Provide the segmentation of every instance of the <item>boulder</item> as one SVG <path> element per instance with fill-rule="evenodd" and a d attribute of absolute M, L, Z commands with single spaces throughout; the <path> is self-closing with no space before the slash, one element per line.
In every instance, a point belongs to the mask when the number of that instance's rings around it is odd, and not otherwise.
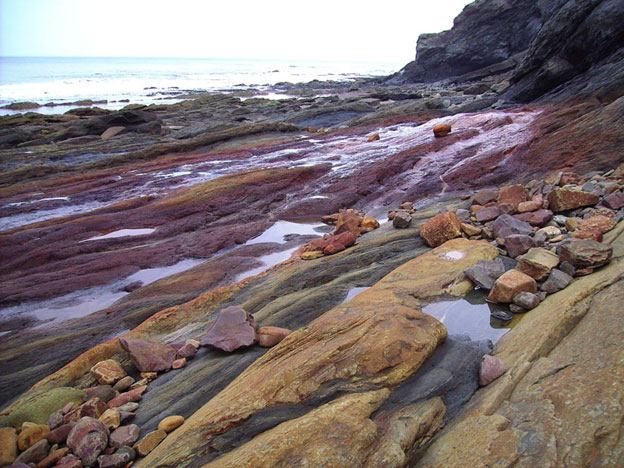
<path fill-rule="evenodd" d="M 613 251 L 612 246 L 594 241 L 589 239 L 571 239 L 561 244 L 560 255 L 561 260 L 569 263 L 577 269 L 594 268 L 604 265 L 610 261 Z"/>
<path fill-rule="evenodd" d="M 184 416 L 174 415 L 173 416 L 169 416 L 160 421 L 158 425 L 158 429 L 168 433 L 174 430 L 178 427 L 184 423 Z"/>
<path fill-rule="evenodd" d="M 138 426 L 134 424 L 129 425 L 121 426 L 114 430 L 110 435 L 110 446 L 114 448 L 118 448 L 122 446 L 132 446 L 139 438 L 140 434 L 140 430 Z"/>
<path fill-rule="evenodd" d="M 454 213 L 448 212 L 437 215 L 420 226 L 420 235 L 430 247 L 436 247 L 454 238 L 461 236 L 461 222 Z"/>
<path fill-rule="evenodd" d="M 574 190 L 566 188 L 554 188 L 548 196 L 549 207 L 553 212 L 557 213 L 570 210 L 581 207 L 590 206 L 597 204 L 599 200 L 599 196 L 593 193 Z"/>
<path fill-rule="evenodd" d="M 43 439 L 47 436 L 50 431 L 49 426 L 45 425 L 34 425 L 23 429 L 18 436 L 18 447 L 20 451 L 25 451 L 36 443 Z"/>
<path fill-rule="evenodd" d="M 287 336 L 292 333 L 289 329 L 271 326 L 261 327 L 258 331 L 258 345 L 265 347 L 270 347 L 274 346 L 283 340 Z"/>
<path fill-rule="evenodd" d="M 98 456 L 104 451 L 108 444 L 109 436 L 109 431 L 105 424 L 98 420 L 90 417 L 85 417 L 78 421 L 67 437 L 67 446 L 71 449 L 72 453 L 79 457 L 84 465 L 88 467 L 95 465 Z"/>
<path fill-rule="evenodd" d="M 139 456 L 144 457 L 154 449 L 158 444 L 163 441 L 168 434 L 163 430 L 158 429 L 149 433 L 138 442 L 133 447 Z"/>
<path fill-rule="evenodd" d="M 531 277 L 517 270 L 513 269 L 508 271 L 499 277 L 494 284 L 488 296 L 488 300 L 501 303 L 511 303 L 514 297 L 521 292 L 526 291 L 526 292 L 535 293 L 537 292 L 537 285 L 535 280 Z"/>
<path fill-rule="evenodd" d="M 510 257 L 514 258 L 525 253 L 531 248 L 535 247 L 535 243 L 532 237 L 524 234 L 512 234 L 504 238 L 504 244 L 507 251 Z"/>
<path fill-rule="evenodd" d="M 91 368 L 90 373 L 101 385 L 114 385 L 119 380 L 127 375 L 125 371 L 118 362 L 112 359 L 109 359 L 104 361 L 100 361 Z"/>
<path fill-rule="evenodd" d="M 481 288 L 489 290 L 493 287 L 494 283 L 505 271 L 505 266 L 500 258 L 497 258 L 492 261 L 480 261 L 475 265 L 465 271 L 465 275 L 474 283 Z"/>
<path fill-rule="evenodd" d="M 514 234 L 519 234 L 530 235 L 533 233 L 533 229 L 531 225 L 510 215 L 505 214 L 498 217 L 494 223 L 492 231 L 495 238 L 504 238 L 509 235 Z"/>
<path fill-rule="evenodd" d="M 393 219 L 393 227 L 401 229 L 406 228 L 411 224 L 412 218 L 410 214 L 406 211 L 397 211 Z"/>
<path fill-rule="evenodd" d="M 522 213 L 520 214 L 514 215 L 514 217 L 520 220 L 528 223 L 533 226 L 541 227 L 546 225 L 553 217 L 553 212 L 549 210 L 544 209 L 540 209 L 535 211 Z"/>
<path fill-rule="evenodd" d="M 16 432 L 14 428 L 0 428 L 0 466 L 6 466 L 11 465 L 17 456 L 17 437 Z"/>
<path fill-rule="evenodd" d="M 523 185 L 517 184 L 516 185 L 504 186 L 499 189 L 498 195 L 497 204 L 512 204 L 516 212 L 520 203 L 528 201 L 529 197 L 526 189 Z"/>
<path fill-rule="evenodd" d="M 450 133 L 452 129 L 451 125 L 447 124 L 438 124 L 433 127 L 433 132 L 435 137 L 437 138 L 446 136 Z"/>
<path fill-rule="evenodd" d="M 144 372 L 151 372 L 166 371 L 170 369 L 177 352 L 169 346 L 144 339 L 134 338 L 120 338 L 119 341 L 122 347 L 129 352 L 132 361 L 139 371 Z"/>
<path fill-rule="evenodd" d="M 206 334 L 200 342 L 202 346 L 208 346 L 230 352 L 242 347 L 247 347 L 252 345 L 256 342 L 258 326 L 251 314 L 238 307 L 231 306 L 220 311 L 216 319 L 208 330 Z"/>
<path fill-rule="evenodd" d="M 472 205 L 479 205 L 484 206 L 489 203 L 497 200 L 499 192 L 487 189 L 483 189 L 477 193 L 474 197 L 472 201 Z"/>
<path fill-rule="evenodd" d="M 514 304 L 526 310 L 531 310 L 538 306 L 541 301 L 539 297 L 535 294 L 529 292 L 523 291 L 514 296 L 512 300 Z"/>
<path fill-rule="evenodd" d="M 572 281 L 573 277 L 562 271 L 558 269 L 553 269 L 550 274 L 547 280 L 541 285 L 540 289 L 550 294 L 555 293 L 567 287 Z"/>
<path fill-rule="evenodd" d="M 50 449 L 50 445 L 46 439 L 42 439 L 29 448 L 23 452 L 14 460 L 14 464 L 23 463 L 27 465 L 34 464 L 38 463 L 48 456 Z"/>
<path fill-rule="evenodd" d="M 479 211 L 475 214 L 476 220 L 480 223 L 484 223 L 496 219 L 501 214 L 500 209 L 495 206 L 491 206 L 493 207 L 488 207 L 483 209 Z"/>
<path fill-rule="evenodd" d="M 15 428 L 20 428 L 23 422 L 27 421 L 38 424 L 45 424 L 51 414 L 63 408 L 67 403 L 72 402 L 78 405 L 84 401 L 86 394 L 84 391 L 70 387 L 58 387 L 37 395 L 35 399 L 31 400 L 27 400 L 16 405 L 9 414 L 8 423 Z"/>
<path fill-rule="evenodd" d="M 560 261 L 559 256 L 549 250 L 537 247 L 539 248 L 530 248 L 526 253 L 517 258 L 518 264 L 516 268 L 520 271 L 539 281 L 546 279 L 552 269 L 558 265 Z"/>
<path fill-rule="evenodd" d="M 483 386 L 487 385 L 503 374 L 507 370 L 505 365 L 501 359 L 487 354 L 483 356 L 482 361 L 479 372 L 479 385 Z"/>

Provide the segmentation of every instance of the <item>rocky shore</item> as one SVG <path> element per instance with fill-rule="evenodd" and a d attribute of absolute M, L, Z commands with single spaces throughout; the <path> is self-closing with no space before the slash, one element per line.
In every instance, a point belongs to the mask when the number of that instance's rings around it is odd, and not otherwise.
<path fill-rule="evenodd" d="M 339 83 L 277 84 L 274 90 L 294 97 L 277 100 L 224 93 L 200 93 L 174 105 L 128 106 L 118 112 L 83 106 L 60 116 L 27 112 L 0 118 L 1 278 L 0 295 L 0 466 L 72 467 L 335 466 L 421 467 L 498 466 L 619 466 L 623 465 L 621 343 L 624 207 L 624 6 L 616 0 L 538 2 L 479 0 L 465 8 L 450 31 L 419 38 L 417 59 L 391 78 Z"/>

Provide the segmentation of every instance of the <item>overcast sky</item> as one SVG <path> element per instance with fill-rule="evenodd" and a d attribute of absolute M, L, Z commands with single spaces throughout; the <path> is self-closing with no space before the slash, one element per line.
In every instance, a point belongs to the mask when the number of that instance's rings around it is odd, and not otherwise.
<path fill-rule="evenodd" d="M 320 0 L 308 1 L 286 0 L 75 0 L 0 0 L 0 55 L 5 56 L 114 56 L 169 57 L 270 58 L 321 60 L 347 60 L 404 64 L 414 58 L 417 35 L 426 32 L 437 32 L 451 27 L 453 19 L 470 0 L 433 1 L 429 0 Z"/>

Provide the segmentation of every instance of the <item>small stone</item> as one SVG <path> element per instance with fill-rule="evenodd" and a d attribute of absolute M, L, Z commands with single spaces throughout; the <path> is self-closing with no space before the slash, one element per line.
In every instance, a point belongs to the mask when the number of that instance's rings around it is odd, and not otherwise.
<path fill-rule="evenodd" d="M 624 206 L 624 194 L 620 191 L 615 191 L 609 195 L 604 198 L 602 203 L 609 208 L 614 210 L 618 210 Z"/>
<path fill-rule="evenodd" d="M 491 202 L 495 202 L 498 197 L 498 193 L 499 192 L 487 189 L 483 189 L 478 192 L 474 197 L 472 201 L 472 205 L 479 205 L 483 206 Z"/>
<path fill-rule="evenodd" d="M 575 269 L 570 263 L 566 261 L 562 261 L 559 266 L 559 269 L 568 275 L 572 277 L 576 276 L 575 275 Z"/>
<path fill-rule="evenodd" d="M 461 223 L 461 228 L 463 232 L 467 234 L 469 236 L 475 236 L 481 234 L 482 230 L 483 229 L 464 222 Z"/>
<path fill-rule="evenodd" d="M 261 327 L 258 332 L 258 345 L 265 347 L 270 347 L 274 346 L 283 340 L 287 336 L 291 333 L 291 330 L 283 328 L 270 326 Z"/>
<path fill-rule="evenodd" d="M 561 244 L 560 256 L 561 260 L 569 263 L 577 269 L 576 274 L 578 275 L 578 269 L 591 268 L 595 268 L 604 265 L 610 261 L 614 249 L 609 245 L 604 244 L 588 239 L 571 239 Z"/>
<path fill-rule="evenodd" d="M 315 251 L 308 251 L 301 254 L 300 258 L 303 260 L 313 260 L 324 256 L 324 255 L 323 251 L 317 250 Z"/>
<path fill-rule="evenodd" d="M 527 312 L 527 310 L 522 307 L 517 305 L 513 303 L 512 303 L 508 305 L 510 310 L 513 314 L 522 314 Z"/>
<path fill-rule="evenodd" d="M 566 216 L 560 215 L 555 215 L 552 220 L 560 226 L 565 226 L 565 224 L 568 218 Z"/>
<path fill-rule="evenodd" d="M 51 431 L 47 434 L 46 438 L 50 444 L 54 445 L 55 444 L 60 444 L 65 442 L 69 433 L 76 423 L 74 422 L 70 422 L 59 427 Z"/>
<path fill-rule="evenodd" d="M 130 376 L 126 376 L 118 381 L 113 387 L 113 389 L 117 391 L 122 392 L 128 389 L 135 382 L 134 378 Z"/>
<path fill-rule="evenodd" d="M 392 221 L 395 228 L 402 229 L 407 228 L 411 224 L 412 218 L 410 214 L 406 211 L 397 211 Z"/>
<path fill-rule="evenodd" d="M 127 375 L 125 371 L 118 362 L 110 358 L 109 360 L 101 361 L 93 366 L 90 371 L 91 375 L 102 385 L 114 385 L 119 380 Z"/>
<path fill-rule="evenodd" d="M 375 218 L 371 217 L 364 217 L 362 220 L 360 227 L 367 232 L 378 228 L 380 227 L 380 224 Z"/>
<path fill-rule="evenodd" d="M 110 446 L 116 448 L 123 446 L 130 446 L 136 442 L 139 438 L 140 434 L 140 430 L 138 426 L 134 424 L 129 424 L 131 425 L 121 426 L 113 431 L 110 436 Z"/>
<path fill-rule="evenodd" d="M 540 227 L 544 226 L 551 220 L 553 216 L 553 212 L 549 210 L 544 209 L 540 209 L 535 211 L 523 213 L 514 216 L 514 217 L 528 223 L 532 226 L 536 226 Z"/>
<path fill-rule="evenodd" d="M 519 203 L 518 206 L 518 212 L 521 213 L 530 212 L 538 210 L 542 208 L 542 201 L 538 201 L 532 200 L 531 201 L 527 201 Z"/>
<path fill-rule="evenodd" d="M 559 264 L 559 258 L 555 253 L 543 248 L 530 248 L 526 254 L 522 255 L 517 258 L 518 262 L 517 269 L 526 274 L 539 281 L 543 280 L 547 277 L 551 270 Z"/>
<path fill-rule="evenodd" d="M 530 310 L 533 309 L 539 305 L 540 301 L 539 297 L 535 294 L 528 292 L 519 292 L 513 299 L 513 303 L 516 305 L 521 307 L 526 310 Z"/>
<path fill-rule="evenodd" d="M 136 414 L 132 412 L 128 412 L 120 411 L 120 418 L 121 424 L 124 424 L 131 419 L 133 419 L 136 415 Z"/>
<path fill-rule="evenodd" d="M 561 233 L 562 233 L 560 229 L 554 226 L 547 226 L 538 230 L 535 234 L 536 235 L 542 233 L 545 235 L 546 239 L 551 239 L 561 235 Z"/>
<path fill-rule="evenodd" d="M 116 408 L 121 412 L 132 412 L 136 411 L 139 407 L 139 404 L 135 402 L 128 402 Z"/>
<path fill-rule="evenodd" d="M 36 468 L 49 468 L 53 466 L 60 460 L 69 453 L 69 448 L 65 447 L 60 449 L 54 450 L 45 458 L 36 465 Z"/>
<path fill-rule="evenodd" d="M 14 428 L 0 428 L 0 466 L 6 466 L 11 465 L 17 456 L 17 440 L 18 440 L 16 432 Z"/>
<path fill-rule="evenodd" d="M 172 368 L 176 370 L 185 367 L 187 363 L 187 359 L 185 358 L 180 358 L 173 361 Z"/>
<path fill-rule="evenodd" d="M 463 209 L 460 208 L 455 211 L 456 216 L 462 221 L 465 222 L 469 221 L 470 217 L 470 213 L 469 210 Z"/>
<path fill-rule="evenodd" d="M 497 205 L 497 206 L 501 214 L 504 214 L 511 215 L 517 212 L 517 210 L 513 204 L 509 203 L 501 203 Z"/>
<path fill-rule="evenodd" d="M 473 205 L 469 208 L 469 212 L 474 215 L 479 211 L 485 208 L 484 206 L 478 205 Z M 475 219 L 476 221 L 476 218 Z"/>
<path fill-rule="evenodd" d="M 540 289 L 547 292 L 547 293 L 552 294 L 561 290 L 568 286 L 572 282 L 573 278 L 566 273 L 558 269 L 553 269 L 550 274 L 547 280 L 541 285 Z"/>
<path fill-rule="evenodd" d="M 141 400 L 143 393 L 147 388 L 144 384 L 127 392 L 123 393 L 119 396 L 108 402 L 108 407 L 112 408 L 121 406 L 129 402 L 135 402 Z"/>
<path fill-rule="evenodd" d="M 55 468 L 83 468 L 81 460 L 77 457 L 71 454 L 69 454 L 60 459 Z"/>
<path fill-rule="evenodd" d="M 485 208 L 477 212 L 475 216 L 478 222 L 482 223 L 496 219 L 501 214 L 499 208 L 493 206 L 491 207 Z"/>
<path fill-rule="evenodd" d="M 430 247 L 436 247 L 451 239 L 461 236 L 461 223 L 454 213 L 447 212 L 437 215 L 428 221 L 422 224 L 420 228 L 420 235 Z"/>
<path fill-rule="evenodd" d="M 554 188 L 547 197 L 550 209 L 556 213 L 571 210 L 576 208 L 595 205 L 599 200 L 599 196 L 593 193 L 573 190 L 565 188 Z"/>
<path fill-rule="evenodd" d="M 492 310 L 491 313 L 491 319 L 493 318 L 494 319 L 502 322 L 506 324 L 512 320 L 513 320 L 513 315 L 510 313 L 505 311 L 499 310 Z"/>
<path fill-rule="evenodd" d="M 114 389 L 109 385 L 102 385 L 86 389 L 88 399 L 98 398 L 103 401 L 107 402 L 119 395 L 119 392 Z"/>
<path fill-rule="evenodd" d="M 510 303 L 517 294 L 524 291 L 533 293 L 537 292 L 537 284 L 533 278 L 515 269 L 508 271 L 499 277 L 494 284 L 488 296 L 488 300 L 501 303 Z"/>
<path fill-rule="evenodd" d="M 65 414 L 64 421 L 66 422 L 77 421 L 84 417 L 98 418 L 105 412 L 108 407 L 107 403 L 103 402 L 103 401 L 96 397 L 90 399 L 66 415 Z"/>
<path fill-rule="evenodd" d="M 158 429 L 168 433 L 180 426 L 184 423 L 184 416 L 174 415 L 173 416 L 169 416 L 163 419 L 158 425 Z"/>
<path fill-rule="evenodd" d="M 573 232 L 570 236 L 573 238 L 578 239 L 589 239 L 593 240 L 597 242 L 602 242 L 603 238 L 602 232 L 598 231 L 590 231 L 581 230 Z"/>
<path fill-rule="evenodd" d="M 61 410 L 60 410 L 51 414 L 46 424 L 50 429 L 54 429 L 59 427 L 60 426 L 64 423 L 64 416 Z"/>
<path fill-rule="evenodd" d="M 368 137 L 368 142 L 378 141 L 380 139 L 380 135 L 378 133 L 374 133 Z"/>
<path fill-rule="evenodd" d="M 105 424 L 110 431 L 120 426 L 121 421 L 119 409 L 114 408 L 108 408 L 98 419 Z"/>
<path fill-rule="evenodd" d="M 38 463 L 48 456 L 50 449 L 50 445 L 46 439 L 42 439 L 20 454 L 14 461 L 15 464 L 19 463 L 30 464 L 34 464 Z"/>
<path fill-rule="evenodd" d="M 158 373 L 156 372 L 141 372 L 140 375 L 142 379 L 146 379 L 148 382 L 151 381 L 155 380 L 158 376 Z"/>
<path fill-rule="evenodd" d="M 76 408 L 76 403 L 75 403 L 72 401 L 70 401 L 60 410 L 61 414 L 66 414 L 70 412 L 75 406 Z"/>
<path fill-rule="evenodd" d="M 200 346 L 200 342 L 197 340 L 192 339 L 188 339 L 185 341 L 185 345 L 190 344 L 194 346 L 197 350 Z"/>
<path fill-rule="evenodd" d="M 482 260 L 472 267 L 466 270 L 465 271 L 465 275 L 474 283 L 481 288 L 489 290 L 493 287 L 494 283 L 505 271 L 504 263 L 497 257 L 494 261 L 486 261 Z"/>
<path fill-rule="evenodd" d="M 435 137 L 438 138 L 447 136 L 451 131 L 452 129 L 451 125 L 447 124 L 438 124 L 433 127 L 433 132 Z"/>
<path fill-rule="evenodd" d="M 25 451 L 39 441 L 43 439 L 47 436 L 50 431 L 49 426 L 45 425 L 34 425 L 22 430 L 18 436 L 18 447 L 20 451 Z"/>
<path fill-rule="evenodd" d="M 562 241 L 566 238 L 565 237 L 562 233 L 561 235 L 554 237 L 551 239 L 550 240 L 551 243 L 557 243 Z"/>
<path fill-rule="evenodd" d="M 130 390 L 130 391 L 135 390 L 138 388 L 145 387 L 149 384 L 149 381 L 147 379 L 143 378 L 131 385 Z M 130 392 L 125 392 L 128 393 Z"/>
<path fill-rule="evenodd" d="M 166 437 L 167 433 L 162 430 L 157 430 L 149 433 L 138 442 L 133 447 L 139 456 L 144 457 L 149 453 Z"/>
<path fill-rule="evenodd" d="M 505 237 L 504 242 L 505 247 L 510 257 L 514 258 L 525 253 L 531 248 L 535 247 L 535 243 L 532 237 L 522 234 L 513 234 Z"/>
<path fill-rule="evenodd" d="M 480 368 L 479 375 L 479 384 L 483 386 L 487 385 L 503 374 L 507 370 L 505 365 L 501 359 L 487 354 L 483 356 Z"/>
<path fill-rule="evenodd" d="M 105 450 L 108 444 L 109 435 L 109 431 L 105 424 L 98 420 L 90 417 L 84 417 L 76 424 L 69 434 L 67 440 L 67 445 L 75 455 L 79 457 L 85 466 L 91 466 L 95 464 L 98 456 Z"/>

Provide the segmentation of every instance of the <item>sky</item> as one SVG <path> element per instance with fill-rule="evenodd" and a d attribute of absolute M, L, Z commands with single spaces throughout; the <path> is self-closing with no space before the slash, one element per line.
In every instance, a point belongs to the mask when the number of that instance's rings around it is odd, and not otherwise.
<path fill-rule="evenodd" d="M 320 0 L 308 1 L 286 0 L 59 0 L 0 0 L 0 56 L 84 56 L 250 58 L 360 61 L 404 64 L 414 59 L 417 39 L 420 33 L 442 31 L 451 27 L 454 18 L 470 0 L 433 1 L 429 0 Z"/>

